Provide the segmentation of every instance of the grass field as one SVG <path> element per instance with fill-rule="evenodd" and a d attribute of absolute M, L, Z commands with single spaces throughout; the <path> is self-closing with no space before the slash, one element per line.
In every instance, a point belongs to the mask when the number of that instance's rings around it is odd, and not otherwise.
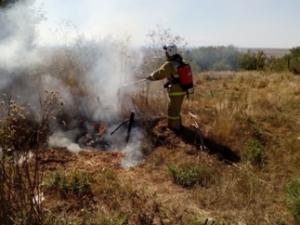
<path fill-rule="evenodd" d="M 213 154 L 197 149 L 192 143 L 184 141 L 166 128 L 166 120 L 162 117 L 148 132 L 149 137 L 155 140 L 141 165 L 130 169 L 122 169 L 120 166 L 122 154 L 118 152 L 100 152 L 88 150 L 75 154 L 62 149 L 45 149 L 39 160 L 40 168 L 43 172 L 41 190 L 43 197 L 41 208 L 44 223 L 54 225 L 92 224 L 109 225 L 122 224 L 201 225 L 207 220 L 216 224 L 235 224 L 268 225 L 299 224 L 300 210 L 300 186 L 299 182 L 300 174 L 300 77 L 287 73 L 274 74 L 263 72 L 207 72 L 197 76 L 195 91 L 185 102 L 183 108 L 183 122 L 185 126 L 201 132 L 205 140 L 210 139 L 219 145 L 226 146 L 241 159 L 237 162 L 228 162 L 217 157 L 217 149 Z M 145 118 L 160 117 L 164 112 L 166 101 L 165 94 L 150 96 L 146 102 L 142 95 L 135 100 L 136 107 Z"/>

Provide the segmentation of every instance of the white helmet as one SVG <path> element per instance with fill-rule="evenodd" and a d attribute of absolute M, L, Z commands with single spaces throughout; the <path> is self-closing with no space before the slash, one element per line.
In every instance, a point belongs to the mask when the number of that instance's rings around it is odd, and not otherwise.
<path fill-rule="evenodd" d="M 163 48 L 166 52 L 168 55 L 169 56 L 171 57 L 177 54 L 178 54 L 177 46 L 174 44 L 166 46 L 163 47 Z"/>

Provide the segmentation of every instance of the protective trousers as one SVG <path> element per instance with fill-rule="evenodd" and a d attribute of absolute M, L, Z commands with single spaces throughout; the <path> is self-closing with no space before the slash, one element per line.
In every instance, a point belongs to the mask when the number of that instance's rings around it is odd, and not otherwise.
<path fill-rule="evenodd" d="M 186 95 L 186 93 L 182 91 L 177 91 L 179 92 L 169 92 L 169 98 L 170 100 L 168 108 L 168 127 L 173 130 L 179 130 L 181 127 L 181 109 L 185 95 Z"/>

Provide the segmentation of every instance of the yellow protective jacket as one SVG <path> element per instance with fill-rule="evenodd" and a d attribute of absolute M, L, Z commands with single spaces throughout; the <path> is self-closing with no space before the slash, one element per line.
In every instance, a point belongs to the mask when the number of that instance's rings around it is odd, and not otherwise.
<path fill-rule="evenodd" d="M 173 77 L 177 75 L 177 69 L 173 61 L 166 61 L 160 68 L 151 75 L 151 80 L 161 80 L 166 78 L 167 80 L 171 82 L 171 86 L 168 90 L 169 94 L 169 96 L 181 96 L 186 94 L 186 92 L 184 91 L 179 83 L 172 83 Z"/>

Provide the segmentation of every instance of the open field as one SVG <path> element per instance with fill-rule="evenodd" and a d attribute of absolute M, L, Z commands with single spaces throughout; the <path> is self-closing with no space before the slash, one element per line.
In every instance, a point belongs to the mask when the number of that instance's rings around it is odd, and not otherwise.
<path fill-rule="evenodd" d="M 249 10 L 249 1 L 171 1 L 116 1 L 0 0 L 0 225 L 300 225 L 300 33 L 299 0 L 277 1 L 253 1 Z"/>
<path fill-rule="evenodd" d="M 173 224 L 195 225 L 203 224 L 206 219 L 214 220 L 218 224 L 242 224 L 261 225 L 268 224 L 277 225 L 299 223 L 299 207 L 289 198 L 291 181 L 297 184 L 300 174 L 300 127 L 300 78 L 289 73 L 273 74 L 261 72 L 206 72 L 197 77 L 195 92 L 184 104 L 183 113 L 183 121 L 189 133 L 182 136 L 177 136 L 166 128 L 166 122 L 164 118 L 151 122 L 147 132 L 148 137 L 152 140 L 151 149 L 146 151 L 144 161 L 138 166 L 126 170 L 121 167 L 122 153 L 109 151 L 104 152 L 88 149 L 76 154 L 60 148 L 43 149 L 39 153 L 38 162 L 42 181 L 39 188 L 42 195 L 40 209 L 43 214 L 43 223 L 52 225 L 79 224 Z M 163 95 L 149 98 L 147 104 L 143 104 L 141 100 L 136 100 L 136 106 L 144 117 L 151 117 L 148 112 L 155 112 L 155 118 L 163 113 L 163 106 L 159 111 L 157 106 L 164 105 L 166 100 Z M 204 143 L 209 149 L 201 150 L 196 136 L 201 132 L 204 139 Z M 228 151 L 236 157 L 228 157 Z M 226 147 L 227 151 L 222 151 Z"/>

